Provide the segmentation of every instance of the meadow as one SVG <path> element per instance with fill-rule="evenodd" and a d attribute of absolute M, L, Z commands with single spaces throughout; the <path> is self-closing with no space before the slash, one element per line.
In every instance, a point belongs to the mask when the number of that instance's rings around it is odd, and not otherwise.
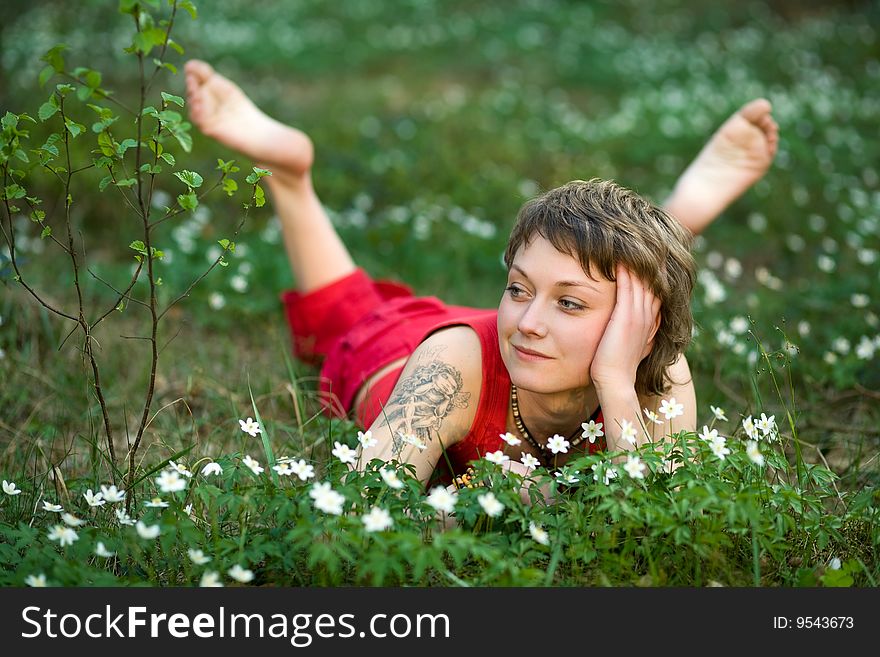
<path fill-rule="evenodd" d="M 880 170 L 880 9 L 871 2 L 642 2 L 371 0 L 354 3 L 219 1 L 94 2 L 3 3 L 0 90 L 3 243 L 0 247 L 0 574 L 1 585 L 532 586 L 876 586 L 880 576 L 877 486 L 880 482 Z M 487 488 L 464 488 L 451 500 L 425 490 L 402 468 L 347 472 L 348 451 L 360 440 L 354 423 L 321 415 L 313 368 L 294 361 L 278 295 L 293 285 L 271 202 L 261 191 L 261 171 L 202 136 L 186 120 L 181 66 L 190 56 L 205 59 L 240 85 L 268 114 L 308 131 L 316 145 L 315 186 L 356 261 L 376 277 L 396 279 L 452 303 L 492 308 L 504 287 L 503 247 L 518 208 L 529 197 L 575 178 L 611 178 L 660 202 L 710 133 L 741 103 L 761 95 L 772 101 L 782 140 L 770 173 L 694 242 L 700 272 L 693 300 L 697 330 L 687 353 L 697 383 L 699 430 L 639 453 L 639 464 L 612 466 L 609 455 L 582 457 L 557 477 L 538 468 L 531 477 L 559 489 L 555 503 L 522 504 L 519 479 L 483 458 L 474 469 Z M 684 463 L 670 475 L 665 460 Z"/>

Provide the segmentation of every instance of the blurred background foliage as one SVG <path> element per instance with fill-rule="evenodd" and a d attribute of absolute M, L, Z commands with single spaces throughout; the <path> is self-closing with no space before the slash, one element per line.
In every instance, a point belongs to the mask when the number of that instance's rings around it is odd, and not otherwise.
<path fill-rule="evenodd" d="M 359 264 L 376 276 L 396 278 L 453 303 L 495 306 L 504 283 L 501 253 L 519 205 L 536 193 L 575 178 L 610 177 L 660 202 L 711 132 L 742 103 L 759 95 L 771 99 L 782 134 L 779 153 L 772 171 L 707 230 L 694 246 L 702 272 L 693 303 L 699 330 L 689 354 L 697 378 L 701 420 L 711 403 L 728 408 L 732 424 L 755 409 L 792 405 L 804 440 L 854 483 L 876 477 L 880 418 L 880 304 L 878 298 L 880 236 L 880 47 L 880 5 L 874 2 L 759 2 L 511 0 L 468 2 L 453 0 L 265 1 L 217 0 L 201 4 L 197 21 L 180 14 L 173 33 L 186 52 L 167 59 L 179 68 L 188 57 L 204 58 L 237 83 L 268 113 L 311 134 L 317 146 L 315 186 Z M 167 324 L 159 405 L 184 397 L 190 411 L 167 412 L 155 427 L 187 440 L 183 419 L 218 435 L 233 430 L 250 380 L 275 406 L 269 411 L 291 440 L 304 429 L 290 421 L 289 397 L 278 387 L 287 373 L 279 353 L 287 346 L 277 293 L 292 284 L 270 204 L 251 213 L 229 267 L 215 270 Z M 111 1 L 5 1 L 0 9 L 0 111 L 36 113 L 51 89 L 37 85 L 43 52 L 65 42 L 67 65 L 98 69 L 119 100 L 136 102 L 136 60 L 122 51 L 131 42 L 132 26 Z M 66 401 L 87 395 L 75 348 L 55 353 L 67 329 L 46 315 L 13 284 L 6 267 L 0 303 L 4 420 L 0 444 L 22 435 L 43 435 L 63 446 L 85 433 L 94 411 L 71 411 Z M 204 269 L 241 214 L 241 200 L 217 196 L 160 230 L 162 293 L 169 298 Z M 75 199 L 73 219 L 97 271 L 110 280 L 123 281 L 131 268 L 129 245 L 140 229 L 109 190 L 97 192 L 98 173 Z M 57 300 L 70 293 L 68 264 L 39 235 L 39 227 L 16 217 L 24 271 Z M 143 382 L 133 352 L 142 348 L 119 337 L 138 322 L 132 309 L 103 344 L 117 407 Z M 195 132 L 193 153 L 178 156 L 178 166 L 211 175 L 217 159 L 233 155 Z M 749 329 L 759 336 L 781 378 L 791 376 L 795 388 L 774 399 Z M 59 186 L 47 177 L 33 187 L 50 211 L 62 199 Z M 157 210 L 180 192 L 169 175 L 155 202 Z M 183 96 L 183 75 L 166 75 L 158 86 Z M 73 159 L 88 163 L 92 146 L 80 139 Z M 89 278 L 88 294 L 109 299 L 110 291 Z M 45 124 L 32 130 L 36 143 Z M 79 120 L 92 122 L 84 106 Z M 48 214 L 60 226 L 62 212 Z M 295 365 L 301 377 L 315 373 Z"/>

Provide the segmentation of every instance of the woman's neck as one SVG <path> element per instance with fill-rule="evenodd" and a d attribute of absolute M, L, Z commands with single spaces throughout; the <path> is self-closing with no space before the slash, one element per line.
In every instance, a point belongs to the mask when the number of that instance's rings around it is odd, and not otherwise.
<path fill-rule="evenodd" d="M 518 405 L 522 420 L 535 439 L 542 443 L 555 434 L 559 434 L 567 437 L 592 415 L 598 405 L 598 398 L 595 387 L 591 385 L 587 388 L 550 394 L 537 393 L 517 388 Z"/>

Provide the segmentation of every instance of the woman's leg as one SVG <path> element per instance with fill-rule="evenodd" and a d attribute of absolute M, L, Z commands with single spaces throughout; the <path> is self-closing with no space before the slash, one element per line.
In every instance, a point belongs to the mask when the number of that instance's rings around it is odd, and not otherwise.
<path fill-rule="evenodd" d="M 665 202 L 664 207 L 694 234 L 701 232 L 730 204 L 762 177 L 774 159 L 778 143 L 778 127 L 771 115 L 771 104 L 767 100 L 759 98 L 744 105 L 717 130 L 679 179 L 669 199 Z"/>
<path fill-rule="evenodd" d="M 282 228 L 284 243 L 298 290 L 305 293 L 345 277 L 357 268 L 323 208 L 313 188 L 310 175 L 314 154 L 313 143 L 303 132 L 282 124 L 268 116 L 255 106 L 239 87 L 215 71 L 205 62 L 191 59 L 185 67 L 189 113 L 194 123 L 203 133 L 247 157 L 274 174 L 266 178 Z"/>

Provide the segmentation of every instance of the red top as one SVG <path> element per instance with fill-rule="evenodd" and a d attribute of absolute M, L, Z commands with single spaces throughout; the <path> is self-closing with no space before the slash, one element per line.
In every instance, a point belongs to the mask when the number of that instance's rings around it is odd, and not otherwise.
<path fill-rule="evenodd" d="M 487 453 L 503 449 L 504 445 L 501 435 L 506 433 L 511 381 L 500 354 L 497 326 L 497 310 L 480 311 L 471 309 L 472 313 L 445 320 L 431 327 L 420 339 L 419 343 L 438 330 L 452 326 L 467 325 L 477 333 L 481 345 L 482 369 L 481 391 L 471 429 L 463 439 L 445 451 L 455 473 L 465 472 L 468 462 L 480 458 Z M 383 404 L 387 401 L 401 373 L 402 368 L 384 376 L 372 386 L 362 407 L 357 409 L 359 422 L 368 428 L 380 412 Z M 434 474 L 442 479 L 448 479 L 448 465 L 442 456 Z M 594 453 L 604 448 L 604 441 L 601 439 L 589 445 L 589 453 Z M 597 409 L 592 419 L 598 422 L 604 422 L 601 410 Z"/>

